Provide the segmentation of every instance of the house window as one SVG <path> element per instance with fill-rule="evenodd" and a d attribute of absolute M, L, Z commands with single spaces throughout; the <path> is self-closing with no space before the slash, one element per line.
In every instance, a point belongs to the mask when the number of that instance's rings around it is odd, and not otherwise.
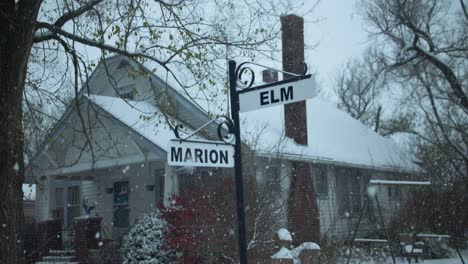
<path fill-rule="evenodd" d="M 72 223 L 74 218 L 80 216 L 80 187 L 78 186 L 69 186 L 67 189 L 67 223 Z"/>
<path fill-rule="evenodd" d="M 120 95 L 122 99 L 130 100 L 134 100 L 135 99 L 135 95 L 136 91 L 134 90 L 131 91 L 123 93 Z"/>
<path fill-rule="evenodd" d="M 165 170 L 163 169 L 158 169 L 156 170 L 155 171 L 155 180 L 157 187 L 156 198 L 156 202 L 158 205 L 163 203 L 164 201 L 164 192 L 165 178 L 164 173 L 165 175 Z"/>
<path fill-rule="evenodd" d="M 328 181 L 327 166 L 325 165 L 317 165 L 313 164 L 315 165 L 311 165 L 311 169 L 312 179 L 317 198 L 322 199 L 327 199 L 328 197 Z"/>
<path fill-rule="evenodd" d="M 363 190 L 361 182 L 362 182 L 362 176 L 359 170 L 355 169 L 347 168 L 341 168 L 336 170 L 336 181 L 337 189 L 336 196 L 339 215 L 347 217 L 357 215 L 361 209 L 363 200 L 362 201 Z"/>
<path fill-rule="evenodd" d="M 118 93 L 121 98 L 127 100 L 135 100 L 136 94 L 136 88 L 134 84 L 130 84 L 132 85 L 129 85 L 117 88 L 118 89 Z"/>
<path fill-rule="evenodd" d="M 184 169 L 181 169 L 177 172 L 179 185 L 179 190 L 183 190 L 187 188 L 196 189 L 201 189 L 206 187 L 204 186 L 209 186 L 216 182 L 217 176 L 219 173 L 218 169 L 214 168 L 208 168 L 200 167 L 192 171 L 188 171 Z"/>
<path fill-rule="evenodd" d="M 271 193 L 277 193 L 281 192 L 281 171 L 279 167 L 269 165 L 265 167 L 265 174 L 266 184 L 270 186 L 267 187 L 273 192 Z"/>
<path fill-rule="evenodd" d="M 183 168 L 177 172 L 179 188 L 179 190 L 183 190 L 187 188 L 194 187 L 195 183 L 195 178 L 197 178 L 197 172 L 195 171 L 187 171 Z"/>
<path fill-rule="evenodd" d="M 388 194 L 389 200 L 394 201 L 399 201 L 401 196 L 400 189 L 400 187 L 398 186 L 388 186 Z"/>
<path fill-rule="evenodd" d="M 128 189 L 129 182 L 127 181 L 114 182 L 114 208 L 113 212 L 114 218 L 114 226 L 117 227 L 124 228 L 129 227 L 129 187 Z"/>
<path fill-rule="evenodd" d="M 79 206 L 80 201 L 79 196 L 79 186 L 70 186 L 69 188 L 68 186 L 67 201 L 67 205 L 68 207 L 75 206 Z"/>

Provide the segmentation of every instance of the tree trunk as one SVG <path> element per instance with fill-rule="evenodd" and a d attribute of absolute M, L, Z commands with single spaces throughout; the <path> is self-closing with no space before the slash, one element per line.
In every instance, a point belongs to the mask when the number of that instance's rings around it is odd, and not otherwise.
<path fill-rule="evenodd" d="M 0 5 L 0 226 L 0 263 L 24 263 L 23 242 L 23 225 L 24 221 L 22 197 L 22 185 L 24 177 L 22 107 L 23 93 L 28 60 L 33 42 L 34 26 L 41 0 L 21 0 L 16 5 L 14 0 L 1 0 Z"/>

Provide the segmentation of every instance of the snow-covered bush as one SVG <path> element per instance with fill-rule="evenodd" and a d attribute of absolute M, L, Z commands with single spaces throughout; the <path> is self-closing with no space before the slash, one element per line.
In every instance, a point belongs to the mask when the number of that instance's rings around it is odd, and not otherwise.
<path fill-rule="evenodd" d="M 447 241 L 432 239 L 428 239 L 425 241 L 425 245 L 430 253 L 430 257 L 433 259 L 441 259 L 450 257 L 454 251 L 447 245 Z"/>
<path fill-rule="evenodd" d="M 369 247 L 362 247 L 354 245 L 351 256 L 350 261 L 351 264 L 368 263 L 391 263 L 391 255 L 387 246 L 381 246 L 383 245 L 377 246 L 376 245 Z M 349 255 L 349 250 L 347 245 L 343 245 L 342 247 L 338 249 L 337 255 L 337 259 L 338 259 L 337 263 L 346 263 Z"/>
<path fill-rule="evenodd" d="M 134 264 L 132 263 L 148 264 L 167 263 L 168 261 L 169 253 L 163 249 L 164 243 L 164 234 L 168 224 L 162 219 L 159 211 L 155 211 L 147 214 L 142 215 L 135 225 L 131 228 L 128 234 L 124 236 L 122 246 L 124 264 Z"/>

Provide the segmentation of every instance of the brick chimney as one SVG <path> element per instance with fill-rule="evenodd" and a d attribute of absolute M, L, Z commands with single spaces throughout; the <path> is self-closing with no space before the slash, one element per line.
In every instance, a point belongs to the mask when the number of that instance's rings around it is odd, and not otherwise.
<path fill-rule="evenodd" d="M 287 72 L 295 73 L 299 74 L 303 73 L 304 69 L 304 19 L 293 14 L 281 17 L 282 32 L 283 70 Z M 287 137 L 292 138 L 297 144 L 307 145 L 307 132 L 306 109 L 306 102 L 303 101 L 287 104 L 284 106 L 285 121 L 285 133 Z M 293 77 L 285 74 L 283 79 L 287 79 Z"/>
<path fill-rule="evenodd" d="M 300 244 L 306 242 L 320 242 L 320 220 L 315 191 L 314 190 L 309 163 L 296 161 L 291 162 L 291 182 L 288 199 L 288 216 L 289 228 L 293 234 L 295 243 Z M 281 16 L 282 35 L 283 65 L 283 70 L 288 72 L 301 74 L 304 70 L 304 22 L 303 18 L 293 15 Z M 306 101 L 302 101 L 284 105 L 285 127 L 285 133 L 287 137 L 291 138 L 297 143 L 303 145 L 307 145 L 308 141 L 307 136 L 307 130 Z M 286 74 L 284 78 L 292 78 Z"/>

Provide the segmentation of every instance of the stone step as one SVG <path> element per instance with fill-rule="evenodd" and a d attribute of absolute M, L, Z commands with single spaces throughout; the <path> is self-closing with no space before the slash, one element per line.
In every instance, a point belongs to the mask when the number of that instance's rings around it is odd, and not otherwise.
<path fill-rule="evenodd" d="M 75 255 L 75 251 L 74 249 L 70 249 L 68 250 L 50 250 L 49 253 L 50 255 L 69 256 L 71 255 L 73 256 Z"/>
<path fill-rule="evenodd" d="M 68 262 L 75 261 L 76 259 L 76 257 L 74 256 L 44 256 L 42 259 L 42 261 L 47 261 L 52 262 L 50 261 L 58 262 L 56 261 Z"/>
<path fill-rule="evenodd" d="M 36 264 L 80 264 L 80 263 L 75 261 L 71 262 L 65 261 L 41 261 L 33 263 Z"/>

